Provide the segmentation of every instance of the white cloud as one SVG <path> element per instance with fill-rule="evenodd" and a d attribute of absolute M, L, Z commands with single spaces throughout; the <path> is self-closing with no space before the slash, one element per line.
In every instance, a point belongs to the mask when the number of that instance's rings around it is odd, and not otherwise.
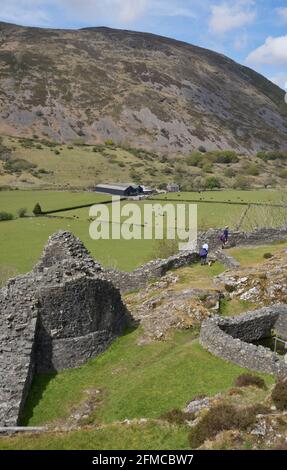
<path fill-rule="evenodd" d="M 261 64 L 269 64 L 274 65 L 278 64 L 280 65 L 287 64 L 287 35 L 279 37 L 273 37 L 271 36 L 266 39 L 265 43 L 253 51 L 249 54 L 246 60 L 249 63 L 254 65 Z"/>
<path fill-rule="evenodd" d="M 69 19 L 82 21 L 88 24 L 97 24 L 100 22 L 123 24 L 128 24 L 133 22 L 140 18 L 146 12 L 151 0 L 8 0 L 0 0 L 0 21 L 11 22 L 21 24 L 45 26 L 53 24 L 57 18 L 58 10 L 60 8 L 63 21 Z"/>
<path fill-rule="evenodd" d="M 254 21 L 256 17 L 256 13 L 253 9 L 254 1 L 250 0 L 238 0 L 231 3 L 224 2 L 216 5 L 211 6 L 211 15 L 209 21 L 209 28 L 212 33 L 219 34 L 224 34 L 228 32 L 242 27 L 250 24 Z"/>
<path fill-rule="evenodd" d="M 178 0 L 92 0 L 58 0 L 58 3 L 65 7 L 66 14 L 79 18 L 89 22 L 98 22 L 99 20 L 110 21 L 120 24 L 120 23 L 127 24 L 136 21 L 145 15 L 164 17 L 178 17 L 195 18 L 196 16 L 193 10 Z"/>
<path fill-rule="evenodd" d="M 283 7 L 281 8 L 277 8 L 276 10 L 278 14 L 280 17 L 280 18 L 283 22 L 287 22 L 287 7 Z"/>
<path fill-rule="evenodd" d="M 146 11 L 150 0 L 59 0 L 55 3 L 60 4 L 64 7 L 65 13 L 67 16 L 86 21 L 90 24 L 100 21 L 109 21 L 126 24 L 134 22 L 142 16 Z"/>
<path fill-rule="evenodd" d="M 182 7 L 182 3 L 177 0 L 172 1 L 160 0 L 152 0 L 150 3 L 150 8 L 149 10 L 151 14 L 158 16 L 175 17 L 196 18 L 197 16 L 194 9 L 186 7 L 186 5 Z"/>
<path fill-rule="evenodd" d="M 5 0 L 0 0 L 0 21 L 10 22 L 23 25 L 34 26 L 47 26 L 50 22 L 50 18 L 48 12 L 43 7 L 46 2 L 41 0 L 9 0 L 9 3 Z"/>
<path fill-rule="evenodd" d="M 108 24 L 116 26 L 121 26 L 130 25 L 136 22 L 143 17 L 148 15 L 158 17 L 177 17 L 196 18 L 194 4 L 198 0 L 193 0 L 187 3 L 181 0 L 8 0 L 0 0 L 0 20 L 10 22 L 28 25 L 51 26 L 61 17 L 62 23 L 81 22 L 90 25 Z"/>
<path fill-rule="evenodd" d="M 287 92 L 287 74 L 280 73 L 276 75 L 269 78 L 271 81 L 283 89 L 285 89 Z"/>
<path fill-rule="evenodd" d="M 249 38 L 247 34 L 245 33 L 243 33 L 235 38 L 234 43 L 234 48 L 238 51 L 240 51 L 246 48 L 249 42 Z"/>

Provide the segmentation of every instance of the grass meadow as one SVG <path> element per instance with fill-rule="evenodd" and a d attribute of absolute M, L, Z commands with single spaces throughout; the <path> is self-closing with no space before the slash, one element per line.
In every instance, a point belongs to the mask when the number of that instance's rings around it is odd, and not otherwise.
<path fill-rule="evenodd" d="M 69 230 L 81 239 L 96 259 L 106 266 L 113 267 L 123 270 L 130 271 L 152 258 L 156 250 L 157 242 L 153 240 L 92 240 L 89 234 L 90 221 L 89 216 L 89 208 L 85 208 L 57 213 L 48 217 L 31 217 L 35 204 L 39 202 L 44 212 L 73 206 L 98 203 L 110 199 L 110 196 L 91 192 L 53 191 L 0 191 L 0 211 L 10 212 L 15 216 L 15 220 L 0 222 L 0 282 L 4 281 L 10 273 L 24 273 L 31 269 L 38 259 L 49 236 L 59 230 Z M 174 205 L 185 200 L 198 200 L 198 229 L 206 229 L 212 227 L 221 227 L 228 225 L 232 228 L 236 227 L 246 206 L 238 205 L 226 205 L 219 201 L 252 202 L 263 202 L 267 204 L 279 202 L 282 195 L 279 191 L 217 191 L 219 192 L 169 194 L 168 197 L 175 200 Z M 149 200 L 138 203 L 143 215 L 145 205 L 155 203 L 161 205 L 160 201 Z M 27 208 L 27 218 L 17 218 L 17 213 L 20 208 Z M 262 208 L 258 209 L 250 209 L 256 211 L 263 224 L 266 219 L 266 214 L 261 214 Z M 204 200 L 214 200 L 214 204 L 205 203 Z M 166 226 L 166 217 L 163 213 L 164 226 Z M 168 196 L 162 196 L 163 204 L 167 202 L 163 199 Z M 251 214 L 248 220 L 256 217 Z M 271 211 L 276 213 L 276 208 Z M 110 212 L 112 206 L 108 206 Z M 122 217 L 122 222 L 126 219 Z"/>
<path fill-rule="evenodd" d="M 69 432 L 50 431 L 41 435 L 24 435 L 0 438 L 0 449 L 167 449 L 188 449 L 188 431 L 185 426 L 169 424 L 161 419 L 162 414 L 173 409 L 184 407 L 186 403 L 200 394 L 213 396 L 218 393 L 225 393 L 233 386 L 235 378 L 245 371 L 241 367 L 224 361 L 212 355 L 201 347 L 196 336 L 197 332 L 192 330 L 176 332 L 165 341 L 139 345 L 139 338 L 142 333 L 140 327 L 117 339 L 107 351 L 78 368 L 62 371 L 56 374 L 40 374 L 35 377 L 26 403 L 22 424 L 31 426 L 46 425 L 59 425 L 67 423 L 88 398 L 88 393 L 97 391 L 93 396 L 93 412 L 81 422 L 81 429 Z M 151 257 L 156 242 L 139 240 L 105 240 L 93 241 L 89 235 L 89 208 L 59 213 L 54 217 L 26 217 L 0 223 L 0 283 L 12 274 L 23 273 L 31 269 L 38 259 L 49 235 L 61 229 L 69 230 L 81 239 L 95 258 L 105 264 L 129 271 Z M 20 207 L 26 207 L 29 215 L 37 201 L 44 210 L 55 210 L 62 207 L 94 203 L 106 200 L 106 196 L 86 192 L 24 191 L 0 191 L 0 208 L 15 215 Z M 280 200 L 280 192 L 220 192 L 201 195 L 194 193 L 171 195 L 176 200 L 217 197 L 218 204 L 199 203 L 199 217 L 209 226 L 217 227 L 238 220 L 244 206 L 230 206 L 230 214 L 222 201 L 228 197 L 234 200 L 275 202 Z M 179 270 L 179 289 L 185 285 L 201 288 L 213 288 L 213 277 L 225 270 L 219 262 L 209 268 L 197 265 Z M 246 267 L 261 263 L 265 252 L 274 253 L 282 248 L 283 243 L 251 249 L 235 248 L 229 251 Z M 240 313 L 256 306 L 240 302 L 231 304 L 227 302 L 222 305 L 222 314 L 227 316 Z M 273 383 L 273 378 L 264 375 L 267 384 Z M 124 424 L 125 420 L 131 420 L 130 425 Z"/>
<path fill-rule="evenodd" d="M 115 341 L 109 349 L 100 356 L 91 360 L 81 367 L 62 371 L 57 374 L 41 374 L 35 377 L 26 405 L 23 425 L 33 425 L 60 424 L 76 411 L 87 397 L 86 391 L 97 390 L 94 412 L 82 424 L 86 426 L 82 430 L 68 433 L 48 433 L 41 436 L 21 436 L 10 439 L 0 438 L 0 449 L 102 449 L 153 449 L 179 449 L 188 448 L 186 428 L 157 422 L 162 414 L 175 408 L 181 408 L 194 397 L 202 394 L 211 396 L 217 393 L 226 391 L 233 386 L 235 378 L 246 370 L 217 358 L 203 349 L 190 331 L 177 332 L 167 341 L 139 346 L 137 343 L 141 330 L 130 331 Z M 118 423 L 127 420 L 143 419 L 148 419 L 146 423 L 127 426 Z M 273 382 L 272 378 L 262 375 L 269 384 Z"/>

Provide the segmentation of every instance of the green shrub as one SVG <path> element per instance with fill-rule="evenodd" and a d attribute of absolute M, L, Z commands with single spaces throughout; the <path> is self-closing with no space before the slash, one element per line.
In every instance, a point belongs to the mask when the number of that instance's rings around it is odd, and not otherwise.
<path fill-rule="evenodd" d="M 34 142 L 30 139 L 22 139 L 21 138 L 20 143 L 23 148 L 33 148 L 34 146 Z"/>
<path fill-rule="evenodd" d="M 142 177 L 141 173 L 137 172 L 136 170 L 132 168 L 130 171 L 130 176 L 131 180 L 135 182 L 136 183 L 140 183 L 142 178 Z"/>
<path fill-rule="evenodd" d="M 214 438 L 219 432 L 235 429 L 241 430 L 245 430 L 255 422 L 256 416 L 258 414 L 265 414 L 269 412 L 269 409 L 260 405 L 256 405 L 238 410 L 235 406 L 226 404 L 220 404 L 210 409 L 203 417 L 196 426 L 192 428 L 189 434 L 189 443 L 192 448 L 196 448 L 202 445 L 205 441 L 205 440 Z"/>
<path fill-rule="evenodd" d="M 235 180 L 234 184 L 234 188 L 237 189 L 245 190 L 250 189 L 251 185 L 250 180 L 246 177 L 243 175 L 238 175 Z"/>
<path fill-rule="evenodd" d="M 283 169 L 278 175 L 280 177 L 284 179 L 287 179 L 287 169 Z"/>
<path fill-rule="evenodd" d="M 287 410 L 287 380 L 283 381 L 284 380 L 279 380 L 272 391 L 271 397 L 277 409 L 282 410 Z"/>
<path fill-rule="evenodd" d="M 114 146 L 114 141 L 112 139 L 108 139 L 105 141 L 105 145 L 108 146 Z"/>
<path fill-rule="evenodd" d="M 213 165 L 210 163 L 206 163 L 202 166 L 202 170 L 206 173 L 212 173 L 213 171 Z"/>
<path fill-rule="evenodd" d="M 260 170 L 259 166 L 253 163 L 252 163 L 248 165 L 245 170 L 248 175 L 254 176 L 258 176 L 260 174 Z"/>
<path fill-rule="evenodd" d="M 273 258 L 273 254 L 271 253 L 265 253 L 263 256 L 264 259 L 269 259 Z"/>
<path fill-rule="evenodd" d="M 205 185 L 206 189 L 213 190 L 213 189 L 217 189 L 221 188 L 221 184 L 219 180 L 215 177 L 210 177 L 205 180 Z"/>
<path fill-rule="evenodd" d="M 27 210 L 26 208 L 20 208 L 18 211 L 18 217 L 20 218 L 24 218 L 26 216 Z"/>
<path fill-rule="evenodd" d="M 191 413 L 185 412 L 179 409 L 174 409 L 172 410 L 167 412 L 161 415 L 160 418 L 161 419 L 168 422 L 172 424 L 180 425 L 184 425 L 187 421 L 192 421 L 195 417 L 194 413 Z"/>
<path fill-rule="evenodd" d="M 228 167 L 230 168 L 226 168 L 224 171 L 224 176 L 228 178 L 232 178 L 236 176 L 236 171 L 232 168 Z"/>
<path fill-rule="evenodd" d="M 42 210 L 40 205 L 41 204 L 37 203 L 34 208 L 33 210 L 33 214 L 36 216 L 38 216 L 42 214 Z"/>
<path fill-rule="evenodd" d="M 248 374 L 241 374 L 241 375 L 237 377 L 234 384 L 238 387 L 242 387 L 253 386 L 257 387 L 261 389 L 265 389 L 266 387 L 265 381 L 260 377 L 254 375 Z"/>
<path fill-rule="evenodd" d="M 193 152 L 191 155 L 186 158 L 186 163 L 190 166 L 198 166 L 202 159 L 202 154 L 199 152 Z"/>
<path fill-rule="evenodd" d="M 55 155 L 60 155 L 60 151 L 58 150 L 56 150 L 54 151 Z"/>
<path fill-rule="evenodd" d="M 56 147 L 58 145 L 54 142 L 51 142 L 47 140 L 43 140 L 41 141 L 42 145 L 44 145 L 50 148 Z"/>
<path fill-rule="evenodd" d="M 82 138 L 78 138 L 80 139 L 76 139 L 73 141 L 73 145 L 78 146 L 85 146 L 86 144 L 85 145 L 85 140 Z"/>
<path fill-rule="evenodd" d="M 54 173 L 50 171 L 43 168 L 40 168 L 38 171 L 38 173 L 43 174 L 51 174 Z"/>
<path fill-rule="evenodd" d="M 208 151 L 206 149 L 202 144 L 201 146 L 199 146 L 198 150 L 200 151 L 198 152 L 205 153 Z"/>
<path fill-rule="evenodd" d="M 0 211 L 0 221 L 4 221 L 13 220 L 14 217 L 13 214 L 2 211 L 1 213 Z"/>
<path fill-rule="evenodd" d="M 215 163 L 222 164 L 238 163 L 239 159 L 235 151 L 227 150 L 225 151 L 217 151 L 209 152 L 206 154 L 207 158 L 208 158 Z"/>
<path fill-rule="evenodd" d="M 278 160 L 283 160 L 283 161 L 287 159 L 287 151 L 281 151 L 275 150 L 273 151 L 261 151 L 257 153 L 257 158 L 259 158 L 263 160 L 263 161 Z"/>
<path fill-rule="evenodd" d="M 4 163 L 4 169 L 9 172 L 14 173 L 20 173 L 24 171 L 29 171 L 36 168 L 38 166 L 37 165 L 28 161 L 24 159 L 17 159 L 13 160 L 9 160 Z"/>
<path fill-rule="evenodd" d="M 103 152 L 107 149 L 106 148 L 105 146 L 101 144 L 98 144 L 94 146 L 92 150 L 92 151 L 96 153 L 98 152 L 101 153 L 99 152 Z"/>

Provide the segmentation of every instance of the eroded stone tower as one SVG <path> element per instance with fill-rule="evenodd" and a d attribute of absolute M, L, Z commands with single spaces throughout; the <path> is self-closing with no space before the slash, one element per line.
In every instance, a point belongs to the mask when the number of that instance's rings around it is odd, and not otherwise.
<path fill-rule="evenodd" d="M 0 290 L 0 426 L 16 426 L 19 422 L 24 404 L 30 387 L 34 372 L 48 372 L 78 366 L 90 358 L 94 357 L 104 351 L 116 337 L 120 335 L 128 324 L 129 316 L 118 289 L 106 279 L 101 266 L 95 262 L 83 245 L 81 241 L 68 232 L 60 232 L 51 236 L 39 262 L 30 273 L 10 280 L 4 288 Z"/>

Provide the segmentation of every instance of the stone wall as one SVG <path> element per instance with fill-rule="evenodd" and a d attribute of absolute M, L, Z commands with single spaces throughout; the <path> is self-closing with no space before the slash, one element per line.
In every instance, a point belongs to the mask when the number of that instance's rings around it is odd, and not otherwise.
<path fill-rule="evenodd" d="M 0 425 L 13 426 L 18 425 L 35 370 L 50 371 L 79 365 L 105 350 L 117 336 L 121 334 L 129 322 L 129 315 L 122 301 L 119 289 L 123 292 L 135 290 L 145 287 L 148 283 L 166 274 L 169 270 L 191 265 L 198 261 L 198 253 L 183 252 L 164 260 L 153 261 L 129 273 L 104 269 L 92 258 L 79 239 L 68 232 L 60 232 L 51 236 L 39 262 L 31 273 L 10 280 L 0 293 Z M 285 316 L 273 307 L 258 321 L 253 318 L 242 322 L 238 320 L 211 320 L 203 324 L 201 335 L 201 342 L 214 353 L 229 360 L 233 360 L 243 366 L 271 373 L 286 372 L 286 366 L 280 358 L 264 348 L 257 347 L 246 342 L 265 334 L 273 327 L 281 333 L 282 337 L 287 338 L 287 321 Z M 231 232 L 231 243 L 238 245 L 253 245 L 287 239 L 287 227 L 279 229 L 261 229 L 253 233 Z M 215 251 L 220 245 L 220 230 L 210 230 L 199 235 L 198 244 L 209 242 L 211 251 Z M 221 261 L 228 266 L 234 267 L 234 260 L 221 253 Z"/>
<path fill-rule="evenodd" d="M 37 309 L 36 300 L 25 292 L 26 280 L 26 276 L 20 276 L 17 282 L 13 280 L 4 288 L 0 292 L 0 399 L 0 426 L 14 426 L 17 422 L 17 418 L 21 411 L 31 384 L 35 367 L 34 358 L 34 344 L 36 332 L 37 318 Z"/>
<path fill-rule="evenodd" d="M 287 241 L 287 226 L 277 228 L 263 228 L 250 232 L 234 231 L 230 231 L 230 246 L 247 246 L 249 245 L 254 246 L 266 243 L 267 244 L 279 241 Z M 221 246 L 220 236 L 223 230 L 220 229 L 211 229 L 205 232 L 200 232 L 198 235 L 198 245 L 207 242 L 209 245 L 211 250 L 215 250 Z"/>
<path fill-rule="evenodd" d="M 116 337 L 120 335 L 129 323 L 129 316 L 118 289 L 110 282 L 104 278 L 101 268 L 91 257 L 80 241 L 68 232 L 60 232 L 50 238 L 40 261 L 31 273 L 10 280 L 0 293 L 0 426 L 18 426 L 33 376 L 35 371 L 48 372 L 78 366 L 106 349 Z"/>
<path fill-rule="evenodd" d="M 146 287 L 149 282 L 163 276 L 169 270 L 191 265 L 199 261 L 198 253 L 188 252 L 179 252 L 179 253 L 167 259 L 152 261 L 138 268 L 131 272 L 123 272 L 116 270 L 102 270 L 105 278 L 108 279 L 124 293 Z M 287 226 L 276 229 L 265 228 L 250 232 L 230 231 L 230 246 L 238 246 L 259 245 L 263 243 L 270 243 L 278 241 L 287 241 Z M 220 237 L 222 229 L 211 229 L 206 232 L 200 232 L 198 235 L 198 252 L 200 246 L 204 243 L 209 243 L 210 251 L 213 255 L 228 268 L 235 268 L 239 267 L 239 263 L 230 256 L 227 251 L 222 251 Z"/>
<path fill-rule="evenodd" d="M 282 321 L 284 324 L 287 317 L 287 305 L 276 305 L 268 307 L 233 318 L 224 318 L 217 316 L 203 322 L 200 335 L 200 343 L 211 353 L 224 359 L 235 363 L 243 367 L 260 372 L 282 376 L 287 376 L 287 365 L 283 357 L 262 346 L 257 346 L 251 343 L 270 336 L 273 328 L 280 337 L 282 333 L 281 327 Z"/>
<path fill-rule="evenodd" d="M 45 372 L 78 366 L 89 358 L 97 355 L 106 349 L 113 340 L 122 333 L 124 327 L 127 323 L 127 312 L 121 300 L 119 291 L 108 281 L 81 276 L 74 280 L 70 280 L 57 286 L 41 287 L 37 293 L 38 303 L 38 326 L 36 346 L 36 367 L 38 372 Z"/>
<path fill-rule="evenodd" d="M 179 253 L 166 259 L 161 259 L 150 262 L 138 268 L 131 272 L 123 272 L 115 270 L 103 270 L 103 276 L 110 281 L 123 292 L 123 293 L 140 289 L 146 287 L 148 283 L 165 275 L 170 270 L 194 264 L 199 261 L 199 257 L 197 253 L 187 252 L 179 252 Z"/>
<path fill-rule="evenodd" d="M 277 335 L 281 338 L 287 342 L 287 315 L 279 315 L 279 316 L 274 326 L 274 330 L 276 334 Z"/>

